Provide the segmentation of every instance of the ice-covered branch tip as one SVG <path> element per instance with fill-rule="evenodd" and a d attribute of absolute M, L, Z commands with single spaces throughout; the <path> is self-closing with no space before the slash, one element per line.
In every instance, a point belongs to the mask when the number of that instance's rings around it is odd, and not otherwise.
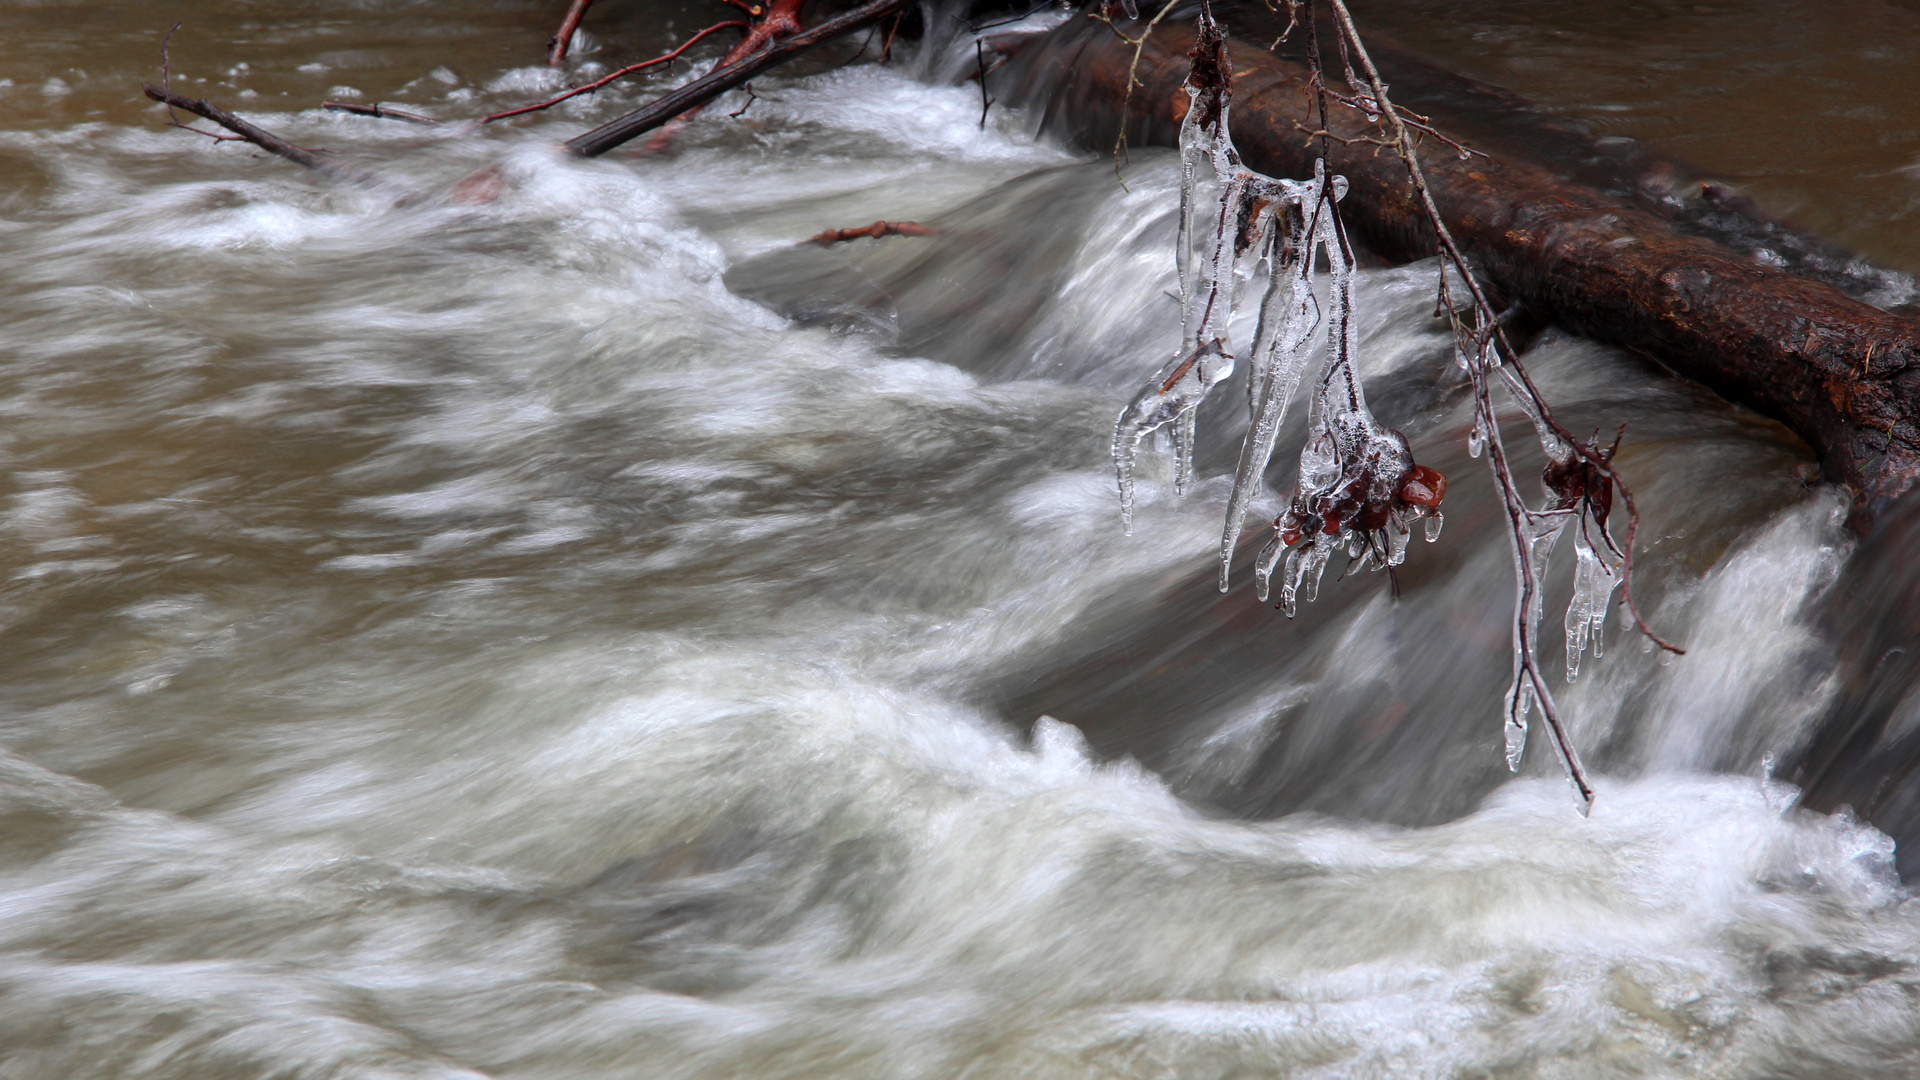
<path fill-rule="evenodd" d="M 1245 169 L 1228 133 L 1232 73 L 1222 32 L 1203 5 L 1185 89 L 1188 101 L 1180 133 L 1182 192 L 1176 259 L 1183 315 L 1182 344 L 1126 407 L 1115 425 L 1113 447 L 1125 525 L 1131 530 L 1135 459 L 1145 436 L 1167 428 L 1176 457 L 1175 487 L 1182 492 L 1191 480 L 1196 410 L 1208 391 L 1233 373 L 1237 354 L 1227 329 L 1244 288 L 1264 262 L 1267 280 L 1252 341 L 1246 350 L 1250 418 L 1220 546 L 1220 588 L 1226 590 L 1244 516 L 1260 486 L 1280 428 L 1318 339 L 1326 341 L 1293 491 L 1254 567 L 1262 600 L 1284 553 L 1279 604 L 1291 615 L 1299 598 L 1313 599 L 1330 556 L 1343 549 L 1358 565 L 1390 569 L 1403 561 L 1412 522 L 1424 518 L 1429 541 L 1439 536 L 1446 478 L 1414 461 L 1405 439 L 1372 418 L 1355 368 L 1354 259 L 1338 207 L 1347 185 L 1326 167 L 1327 137 L 1311 180 L 1275 180 Z M 1437 305 L 1454 332 L 1456 361 L 1470 379 L 1474 412 L 1468 452 L 1486 458 L 1506 516 L 1515 569 L 1514 670 L 1503 708 L 1508 764 L 1517 769 L 1535 705 L 1585 814 L 1594 795 L 1539 666 L 1539 637 L 1547 562 L 1562 532 L 1574 528 L 1574 593 L 1564 618 L 1567 678 L 1572 679 L 1589 644 L 1599 656 L 1607 608 L 1616 588 L 1639 629 L 1661 647 L 1680 652 L 1648 631 L 1631 598 L 1632 547 L 1638 520 L 1630 492 L 1612 466 L 1617 446 L 1577 440 L 1557 422 L 1503 335 L 1500 322 L 1437 210 L 1418 163 L 1414 133 L 1439 136 L 1423 118 L 1413 124 L 1394 106 L 1342 0 L 1329 0 L 1349 94 L 1328 90 L 1316 36 L 1308 49 L 1322 130 L 1330 101 L 1362 111 L 1406 163 L 1409 185 L 1436 233 L 1442 256 Z M 1511 467 L 1492 398 L 1497 383 L 1530 421 L 1549 462 L 1541 479 L 1546 498 L 1537 511 L 1529 506 Z M 1616 493 L 1627 512 L 1627 543 L 1617 546 L 1608 531 Z M 1313 0 L 1289 0 L 1289 12 L 1314 34 Z M 1314 288 L 1315 266 L 1324 257 L 1327 274 L 1324 307 Z M 1211 175 L 1212 198 L 1200 198 L 1202 163 Z"/>
<path fill-rule="evenodd" d="M 1125 409 L 1116 424 L 1113 447 L 1125 525 L 1131 529 L 1135 461 L 1140 443 L 1153 431 L 1169 427 L 1176 456 L 1175 487 L 1182 492 L 1191 478 L 1196 410 L 1208 391 L 1234 372 L 1236 355 L 1229 341 L 1229 323 L 1260 263 L 1267 265 L 1267 284 L 1247 358 L 1250 419 L 1221 540 L 1220 587 L 1226 589 L 1244 518 L 1273 452 L 1278 432 L 1306 370 L 1317 337 L 1325 339 L 1325 359 L 1309 411 L 1309 436 L 1301 454 L 1298 487 L 1255 566 L 1258 594 L 1265 600 L 1273 570 L 1285 551 L 1280 603 L 1292 616 L 1298 595 L 1311 601 L 1331 554 L 1342 549 L 1363 565 L 1388 569 L 1403 561 L 1411 522 L 1426 516 L 1428 539 L 1437 538 L 1446 481 L 1437 471 L 1416 465 L 1404 437 L 1374 420 L 1354 367 L 1357 333 L 1353 310 L 1353 254 L 1337 210 L 1347 184 L 1320 165 L 1310 181 L 1275 180 L 1244 167 L 1229 135 L 1232 68 L 1219 27 L 1203 14 L 1185 88 L 1189 103 L 1181 127 L 1182 198 L 1176 259 L 1183 309 L 1182 345 Z M 1314 267 L 1323 255 L 1330 274 L 1326 312 L 1313 289 Z M 1210 201 L 1198 195 L 1203 164 L 1218 190 Z"/>
<path fill-rule="evenodd" d="M 1505 337 L 1500 322 L 1440 214 L 1419 164 L 1415 140 L 1367 51 L 1344 0 L 1329 0 L 1352 104 L 1374 121 L 1385 120 L 1422 211 L 1434 230 L 1443 258 L 1438 301 L 1453 330 L 1457 362 L 1468 372 L 1474 390 L 1475 418 L 1468 449 L 1476 457 L 1484 450 L 1505 507 L 1516 572 L 1516 603 L 1513 624 L 1514 673 L 1504 707 L 1508 765 L 1517 770 L 1523 753 L 1529 712 L 1536 703 L 1583 812 L 1589 812 L 1594 796 L 1540 669 L 1538 646 L 1547 561 L 1562 530 L 1575 525 L 1575 588 L 1565 617 L 1567 678 L 1572 680 L 1589 641 L 1599 656 L 1608 600 L 1617 586 L 1636 626 L 1661 648 L 1682 652 L 1648 630 L 1632 600 L 1632 551 L 1638 520 L 1631 493 L 1612 465 L 1619 441 L 1603 450 L 1597 436 L 1582 443 L 1557 422 Z M 1539 511 L 1528 508 L 1509 465 L 1491 395 L 1496 377 L 1532 424 L 1549 462 L 1541 478 L 1547 497 Z M 1607 529 L 1615 491 L 1629 512 L 1625 547 L 1616 547 Z M 1469 298 L 1467 319 L 1455 302 L 1447 268 L 1454 272 Z M 1326 100 L 1325 78 L 1313 51 L 1313 81 Z M 1306 0 L 1310 33 L 1314 0 Z"/>

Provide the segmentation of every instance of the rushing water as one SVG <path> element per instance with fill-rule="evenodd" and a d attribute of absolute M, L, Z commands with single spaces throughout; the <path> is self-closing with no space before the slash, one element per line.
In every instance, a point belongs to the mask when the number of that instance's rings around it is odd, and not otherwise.
<path fill-rule="evenodd" d="M 1762 770 L 1833 700 L 1833 646 L 1809 613 L 1853 548 L 1804 448 L 1780 429 L 1588 341 L 1546 334 L 1529 363 L 1572 427 L 1631 425 L 1621 461 L 1643 504 L 1645 605 L 1690 654 L 1664 665 L 1615 624 L 1563 704 L 1598 779 L 1598 808 L 1582 820 L 1543 747 L 1509 780 L 1498 747 L 1511 577 L 1483 464 L 1466 458 L 1463 392 L 1430 316 L 1431 265 L 1365 272 L 1364 366 L 1377 412 L 1454 480 L 1444 536 L 1411 552 L 1398 604 L 1375 574 L 1332 584 L 1293 621 L 1210 582 L 1239 389 L 1224 387 L 1198 490 L 1176 502 L 1162 456 L 1147 456 L 1134 536 L 1122 537 L 1106 446 L 1118 406 L 1173 345 L 1171 155 L 1139 153 L 1127 175 L 1034 136 L 1029 118 L 997 109 L 983 128 L 960 45 L 763 82 L 690 128 L 667 153 L 569 161 L 552 145 L 638 98 L 638 87 L 479 135 L 320 113 L 321 95 L 397 100 L 452 118 L 524 102 L 552 81 L 536 63 L 557 4 L 207 5 L 173 41 L 174 78 L 379 174 L 375 187 L 325 185 L 283 162 L 172 130 L 133 93 L 170 18 L 135 4 L 13 5 L 0 100 L 0 342 L 0 1077 L 825 1077 L 1912 1076 L 1920 1066 L 1920 921 L 1873 829 L 1801 810 Z M 584 60 L 640 54 L 711 16 L 696 4 L 608 5 Z M 928 220 L 942 235 L 799 249 L 812 232 L 883 218 Z M 505 183 L 481 206 L 447 200 L 457 181 L 497 164 Z"/>

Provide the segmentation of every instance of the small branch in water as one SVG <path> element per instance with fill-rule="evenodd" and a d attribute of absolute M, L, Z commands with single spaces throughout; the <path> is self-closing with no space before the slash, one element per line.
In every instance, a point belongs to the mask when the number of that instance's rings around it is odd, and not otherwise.
<path fill-rule="evenodd" d="M 230 136 L 222 136 L 174 122 L 178 126 L 224 141 L 240 140 L 249 142 L 271 153 L 333 178 L 357 182 L 367 180 L 363 175 L 322 158 L 317 151 L 295 145 L 204 100 L 190 98 L 144 83 L 143 89 L 146 96 L 171 108 L 179 108 L 209 120 L 234 133 Z"/>
<path fill-rule="evenodd" d="M 982 39 L 975 38 L 977 69 L 976 76 L 980 86 L 982 103 L 982 110 L 979 122 L 979 127 L 984 130 L 991 102 L 985 81 L 986 75 L 986 68 L 984 58 L 984 44 Z"/>
<path fill-rule="evenodd" d="M 557 32 L 550 41 L 550 51 L 547 65 L 557 67 L 563 63 L 571 46 L 572 40 L 593 0 L 572 0 Z"/>
<path fill-rule="evenodd" d="M 891 48 L 904 16 L 904 12 L 896 15 L 884 41 L 878 63 L 883 66 L 888 64 L 890 60 Z"/>
<path fill-rule="evenodd" d="M 923 237 L 938 235 L 939 229 L 911 221 L 892 222 L 881 220 L 865 227 L 827 230 L 806 241 L 825 247 L 838 243 L 865 237 L 877 238 L 894 235 Z"/>
<path fill-rule="evenodd" d="M 753 89 L 752 83 L 748 82 L 742 86 L 748 96 L 748 100 L 737 110 L 728 114 L 729 119 L 737 119 L 743 116 L 758 98 Z"/>
<path fill-rule="evenodd" d="M 328 100 L 321 102 L 321 107 L 326 110 L 376 118 L 389 119 L 423 125 L 440 125 L 442 121 L 423 114 L 377 105 L 364 105 Z"/>

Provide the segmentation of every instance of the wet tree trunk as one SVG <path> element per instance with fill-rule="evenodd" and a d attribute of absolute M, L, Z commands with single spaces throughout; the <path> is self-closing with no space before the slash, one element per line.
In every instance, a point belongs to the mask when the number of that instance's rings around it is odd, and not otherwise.
<path fill-rule="evenodd" d="M 1522 161 L 1460 156 L 1434 139 L 1423 145 L 1422 163 L 1443 217 L 1480 272 L 1497 291 L 1574 332 L 1649 355 L 1682 376 L 1787 425 L 1818 451 L 1828 476 L 1854 492 L 1853 528 L 1863 532 L 1920 478 L 1920 321 L 1882 311 L 1827 285 L 1774 268 L 1704 238 L 1684 234 L 1644 209 Z M 1141 54 L 1131 103 L 1123 106 L 1133 49 L 1104 24 L 1077 16 L 1049 35 L 1026 41 L 994 84 L 1000 101 L 1043 105 L 1048 129 L 1095 149 L 1112 148 L 1124 115 L 1130 145 L 1173 146 L 1187 99 L 1182 89 L 1192 28 L 1163 23 Z M 1238 41 L 1231 46 L 1236 79 L 1231 133 L 1250 167 L 1277 177 L 1306 177 L 1319 150 L 1305 67 Z M 1343 206 L 1352 230 L 1383 258 L 1408 260 L 1434 254 L 1433 238 L 1413 198 L 1402 161 L 1373 141 L 1384 133 L 1355 110 L 1333 106 L 1330 164 L 1352 184 Z"/>

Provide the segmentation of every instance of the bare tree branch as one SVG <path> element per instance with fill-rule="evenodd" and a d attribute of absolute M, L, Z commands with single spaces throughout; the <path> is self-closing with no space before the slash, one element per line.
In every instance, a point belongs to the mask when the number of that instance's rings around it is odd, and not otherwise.
<path fill-rule="evenodd" d="M 253 144 L 269 152 L 334 179 L 360 183 L 369 180 L 365 175 L 322 157 L 313 150 L 295 145 L 204 100 L 189 98 L 149 84 L 143 84 L 145 96 L 173 108 L 179 108 L 209 120 L 234 133 L 235 137 Z"/>
<path fill-rule="evenodd" d="M 390 119 L 422 125 L 441 125 L 442 121 L 424 114 L 378 105 L 363 105 L 324 99 L 321 104 L 322 109 L 376 118 Z"/>

